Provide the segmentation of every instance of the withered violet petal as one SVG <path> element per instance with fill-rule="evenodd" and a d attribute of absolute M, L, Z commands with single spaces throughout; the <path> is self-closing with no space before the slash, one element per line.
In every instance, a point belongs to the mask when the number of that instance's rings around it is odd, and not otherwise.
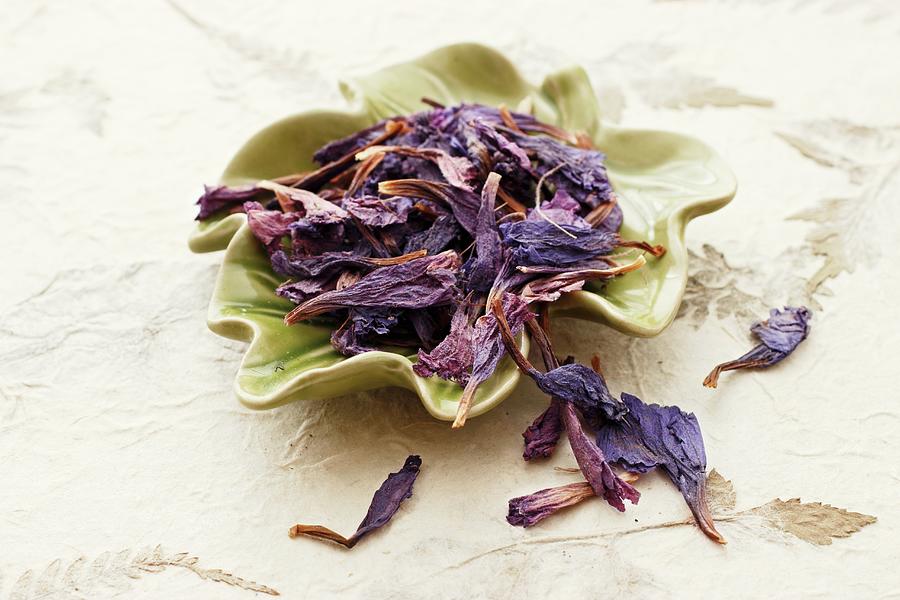
<path fill-rule="evenodd" d="M 617 234 L 595 229 L 565 225 L 560 225 L 543 220 L 527 220 L 515 222 L 502 223 L 499 227 L 503 243 L 511 249 L 516 265 L 556 265 L 579 262 L 608 254 L 617 246 L 620 240 Z"/>
<path fill-rule="evenodd" d="M 621 512 L 625 510 L 624 500 L 628 500 L 633 504 L 637 504 L 641 494 L 632 486 L 620 478 L 611 468 L 603 452 L 597 444 L 587 436 L 577 415 L 573 404 L 569 402 L 563 402 L 562 412 L 567 435 L 572 451 L 583 474 L 597 496 L 604 498 L 610 505 Z"/>
<path fill-rule="evenodd" d="M 603 377 L 584 365 L 575 363 L 562 365 L 545 373 L 538 373 L 533 377 L 538 386 L 544 393 L 575 405 L 591 424 L 598 424 L 605 420 L 621 421 L 627 412 L 625 405 L 610 393 Z"/>
<path fill-rule="evenodd" d="M 765 368 L 778 363 L 791 354 L 808 335 L 812 314 L 807 307 L 786 307 L 782 310 L 772 308 L 768 319 L 754 324 L 750 331 L 762 342 L 738 359 L 717 365 L 702 383 L 707 387 L 716 388 L 720 372 L 748 368 Z"/>
<path fill-rule="evenodd" d="M 635 396 L 623 392 L 622 400 L 628 412 L 618 422 L 608 421 L 601 425 L 598 432 L 597 443 L 608 460 L 619 463 L 630 472 L 644 473 L 656 467 L 662 468 L 679 489 L 705 535 L 723 544 L 724 540 L 715 529 L 706 500 L 705 492 L 706 480 L 706 457 L 702 435 L 695 415 L 681 411 L 677 406 L 663 406 L 645 403 Z"/>
<path fill-rule="evenodd" d="M 415 309 L 448 304 L 458 295 L 456 284 L 459 259 L 455 252 L 447 251 L 438 255 L 419 258 L 396 265 L 382 267 L 364 276 L 358 281 L 343 289 L 328 291 L 299 305 L 285 316 L 285 324 L 291 324 L 342 307 L 385 307 Z"/>
<path fill-rule="evenodd" d="M 502 258 L 502 251 L 494 212 L 496 196 L 500 181 L 500 176 L 492 171 L 483 185 L 481 205 L 478 215 L 478 221 L 475 234 L 475 257 L 467 267 L 466 272 L 468 289 L 485 293 L 489 291 L 500 269 Z"/>
<path fill-rule="evenodd" d="M 216 213 L 226 208 L 243 205 L 244 202 L 256 200 L 272 196 L 272 192 L 258 188 L 254 185 L 232 187 L 224 186 L 204 186 L 204 193 L 196 202 L 200 207 L 196 220 L 204 220 Z"/>
<path fill-rule="evenodd" d="M 255 237 L 270 251 L 276 250 L 284 237 L 290 234 L 290 225 L 296 221 L 300 215 L 294 212 L 286 213 L 275 210 L 266 210 L 259 202 L 249 201 L 243 204 L 244 211 L 247 215 L 248 226 Z"/>
<path fill-rule="evenodd" d="M 349 549 L 353 547 L 365 536 L 388 523 L 398 510 L 403 501 L 412 496 L 413 485 L 419 473 L 422 462 L 420 457 L 416 455 L 410 455 L 401 469 L 395 473 L 391 473 L 374 494 L 366 515 L 355 532 L 349 537 L 345 537 L 323 526 L 298 524 L 290 528 L 289 537 L 297 537 L 302 535 L 335 542 Z"/>
<path fill-rule="evenodd" d="M 529 527 L 565 508 L 576 504 L 595 495 L 594 490 L 588 482 L 579 482 L 552 488 L 543 489 L 528 495 L 510 499 L 507 520 L 510 524 L 516 526 Z"/>
<path fill-rule="evenodd" d="M 555 448 L 563 431 L 563 426 L 561 408 L 561 402 L 556 399 L 552 399 L 549 405 L 522 434 L 525 446 L 522 457 L 527 461 L 540 457 L 546 458 L 550 456 Z"/>
<path fill-rule="evenodd" d="M 453 380 L 465 386 L 469 378 L 469 370 L 472 365 L 474 354 L 472 345 L 474 309 L 470 304 L 463 302 L 456 309 L 452 318 L 450 330 L 447 336 L 431 352 L 426 352 L 420 349 L 418 353 L 418 361 L 413 367 L 414 372 L 423 377 L 428 377 L 435 374 L 444 379 Z"/>

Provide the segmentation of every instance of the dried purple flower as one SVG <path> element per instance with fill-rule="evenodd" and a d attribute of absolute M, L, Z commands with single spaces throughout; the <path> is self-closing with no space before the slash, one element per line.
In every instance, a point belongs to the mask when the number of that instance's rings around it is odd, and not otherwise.
<path fill-rule="evenodd" d="M 602 376 L 584 365 L 575 363 L 562 365 L 545 373 L 532 374 L 536 383 L 543 392 L 553 397 L 574 404 L 591 424 L 598 424 L 606 420 L 621 421 L 627 411 L 624 405 L 610 393 Z"/>
<path fill-rule="evenodd" d="M 421 465 L 421 458 L 416 455 L 409 455 L 400 471 L 390 474 L 375 493 L 373 497 L 366 515 L 355 532 L 349 537 L 345 537 L 323 526 L 298 524 L 290 528 L 289 536 L 293 538 L 303 535 L 335 542 L 349 549 L 353 547 L 365 536 L 388 523 L 397 511 L 403 500 L 411 497 L 414 483 L 418 475 Z"/>
<path fill-rule="evenodd" d="M 253 234 L 267 249 L 271 253 L 279 248 L 284 237 L 290 234 L 290 225 L 296 221 L 300 215 L 296 213 L 285 213 L 280 211 L 264 209 L 260 203 L 253 201 L 248 201 L 243 204 L 244 211 L 247 215 L 248 226 Z"/>
<path fill-rule="evenodd" d="M 356 155 L 357 160 L 362 160 L 379 153 L 395 153 L 407 156 L 431 161 L 437 166 L 444 179 L 452 186 L 472 191 L 471 181 L 477 177 L 479 171 L 467 158 L 452 156 L 443 150 L 436 148 L 401 146 L 372 146 Z"/>
<path fill-rule="evenodd" d="M 660 466 L 682 493 L 701 530 L 714 541 L 726 543 L 715 527 L 706 498 L 706 458 L 702 435 L 696 418 L 693 414 L 683 412 L 676 406 L 665 407 L 654 404 L 646 404 L 635 396 L 623 392 L 622 399 L 628 411 L 618 422 L 606 421 L 599 429 L 597 443 L 609 460 L 620 464 L 628 471 L 643 473 Z"/>
<path fill-rule="evenodd" d="M 258 200 L 267 196 L 271 198 L 271 192 L 259 188 L 253 185 L 231 187 L 223 186 L 205 186 L 203 195 L 196 202 L 200 207 L 196 220 L 205 220 L 223 209 L 241 206 L 246 202 Z"/>
<path fill-rule="evenodd" d="M 406 223 L 410 214 L 413 210 L 414 202 L 411 198 L 395 197 L 382 199 L 374 196 L 362 196 L 353 198 L 347 198 L 342 201 L 342 208 L 358 219 L 364 224 L 371 227 L 383 227 L 395 224 Z"/>
<path fill-rule="evenodd" d="M 378 189 L 380 193 L 427 199 L 449 207 L 457 221 L 465 230 L 474 235 L 477 228 L 477 217 L 481 203 L 479 197 L 471 191 L 446 184 L 422 179 L 397 179 L 399 180 L 383 181 L 378 184 Z"/>
<path fill-rule="evenodd" d="M 472 346 L 474 355 L 471 376 L 460 399 L 456 417 L 451 427 L 460 428 L 465 424 L 472 401 L 479 386 L 492 375 L 505 353 L 504 344 L 495 314 L 499 311 L 512 337 L 519 334 L 526 322 L 535 316 L 518 296 L 504 292 L 496 301 L 497 305 L 495 311 L 487 313 L 476 321 L 472 338 Z"/>
<path fill-rule="evenodd" d="M 450 331 L 444 340 L 439 343 L 431 352 L 418 351 L 418 361 L 413 367 L 414 372 L 420 376 L 427 377 L 437 374 L 441 378 L 456 381 L 461 385 L 465 386 L 469 378 L 469 370 L 473 363 L 474 355 L 472 340 L 474 333 L 472 322 L 474 317 L 475 307 L 468 302 L 463 302 L 456 309 L 452 318 Z"/>
<path fill-rule="evenodd" d="M 775 308 L 771 309 L 769 319 L 755 323 L 751 328 L 751 332 L 762 342 L 738 359 L 717 365 L 702 383 L 707 387 L 716 388 L 720 373 L 725 371 L 748 368 L 765 368 L 773 365 L 788 357 L 809 334 L 809 324 L 812 314 L 806 307 L 785 307 L 783 311 Z"/>
<path fill-rule="evenodd" d="M 514 498 L 509 500 L 509 510 L 506 519 L 511 525 L 526 527 L 532 526 L 562 509 L 576 504 L 595 495 L 593 488 L 586 482 L 579 482 L 553 488 L 543 489 L 528 495 Z"/>
<path fill-rule="evenodd" d="M 559 225 L 567 225 L 584 229 L 591 229 L 591 224 L 578 214 L 581 209 L 581 205 L 575 200 L 564 189 L 559 189 L 551 200 L 541 203 L 541 212 L 533 209 L 529 210 L 527 218 L 528 221 L 544 221 L 548 220 Z"/>
<path fill-rule="evenodd" d="M 426 250 L 429 255 L 437 254 L 448 248 L 459 236 L 461 232 L 460 228 L 452 217 L 448 215 L 438 216 L 429 228 L 409 236 L 402 250 L 407 253 L 421 249 Z"/>
<path fill-rule="evenodd" d="M 586 434 L 576 413 L 573 403 L 565 402 L 562 407 L 563 418 L 570 445 L 580 469 L 597 496 L 603 497 L 609 504 L 621 512 L 625 511 L 624 500 L 628 500 L 633 504 L 637 504 L 641 495 L 635 488 L 615 474 L 607 462 L 603 452 Z"/>
<path fill-rule="evenodd" d="M 548 458 L 555 449 L 563 429 L 561 402 L 554 397 L 545 411 L 538 416 L 534 421 L 522 434 L 525 447 L 523 453 L 523 457 L 527 462 L 538 457 Z"/>
<path fill-rule="evenodd" d="M 343 289 L 326 292 L 298 306 L 285 316 L 285 323 L 289 325 L 338 308 L 347 307 L 387 307 L 413 309 L 449 304 L 457 294 L 456 275 L 459 265 L 458 255 L 451 250 L 438 255 L 419 258 L 395 265 L 380 268 L 364 276 L 357 282 Z"/>
<path fill-rule="evenodd" d="M 560 402 L 563 421 L 572 450 L 580 469 L 596 494 L 604 498 L 612 506 L 620 511 L 625 511 L 624 500 L 628 500 L 635 505 L 640 497 L 639 492 L 613 472 L 600 448 L 587 436 L 577 415 L 574 402 L 566 401 L 571 394 L 565 391 L 567 398 L 553 397 L 556 401 Z M 499 304 L 496 300 L 492 303 L 492 312 L 497 320 L 501 338 L 507 350 L 519 368 L 538 382 L 542 374 L 519 351 Z M 550 373 L 557 371 L 561 368 L 558 363 L 543 328 L 535 322 L 529 322 L 529 328 L 540 348 Z M 553 384 L 567 380 L 566 376 L 550 377 L 545 383 Z M 594 385 L 590 391 L 597 399 L 603 393 Z M 603 402 L 598 399 L 592 405 L 600 406 Z M 605 384 L 600 377 L 600 383 L 605 390 Z M 598 414 L 604 409 L 597 409 Z"/>
<path fill-rule="evenodd" d="M 378 335 L 387 335 L 398 322 L 398 311 L 384 308 L 351 308 L 348 317 L 342 325 L 332 333 L 331 338 L 332 346 L 345 356 L 352 356 L 375 350 L 372 346 L 365 343 L 372 337 Z"/>
<path fill-rule="evenodd" d="M 542 220 L 527 220 L 510 223 L 502 223 L 499 227 L 503 243 L 510 248 L 516 265 L 563 265 L 591 259 L 609 253 L 622 242 L 617 235 L 603 231 L 568 225 L 561 225 Z"/>
<path fill-rule="evenodd" d="M 260 181 L 257 186 L 285 196 L 293 202 L 301 205 L 303 209 L 302 215 L 307 222 L 316 225 L 323 225 L 340 223 L 350 218 L 350 214 L 344 209 L 312 192 L 302 189 L 296 189 L 270 181 Z"/>
<path fill-rule="evenodd" d="M 595 150 L 569 146 L 549 137 L 516 134 L 511 131 L 511 138 L 517 145 L 533 154 L 539 164 L 539 170 L 541 174 L 562 164 L 561 168 L 548 179 L 559 189 L 563 189 L 582 204 L 594 207 L 609 201 L 613 194 L 604 163 L 606 156 Z"/>
<path fill-rule="evenodd" d="M 277 250 L 271 254 L 272 267 L 275 272 L 285 277 L 306 278 L 316 278 L 326 275 L 338 273 L 346 269 L 354 268 L 367 271 L 375 267 L 398 265 L 425 256 L 425 251 L 421 250 L 390 258 L 374 258 L 358 253 L 350 251 L 340 252 L 325 252 L 318 255 L 289 258 L 283 250 Z"/>

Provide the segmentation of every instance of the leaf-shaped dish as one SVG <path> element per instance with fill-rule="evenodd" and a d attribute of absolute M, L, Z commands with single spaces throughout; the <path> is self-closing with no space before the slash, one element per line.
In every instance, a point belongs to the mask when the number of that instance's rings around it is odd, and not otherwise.
<path fill-rule="evenodd" d="M 391 116 L 423 110 L 422 96 L 450 105 L 464 101 L 516 107 L 528 97 L 537 117 L 572 131 L 585 131 L 606 155 L 609 175 L 624 212 L 623 236 L 666 246 L 666 256 L 608 284 L 601 295 L 595 290 L 569 293 L 553 305 L 554 314 L 604 322 L 630 335 L 651 336 L 660 333 L 675 317 L 686 283 L 688 262 L 683 233 L 690 219 L 722 207 L 733 197 L 737 184 L 731 171 L 713 150 L 693 137 L 660 131 L 601 128 L 597 103 L 585 71 L 577 67 L 550 74 L 539 88 L 527 83 L 507 59 L 490 48 L 470 43 L 442 48 L 413 61 L 389 67 L 370 76 L 342 83 L 340 89 L 356 110 L 306 112 L 279 121 L 252 137 L 231 161 L 221 179 L 224 184 L 237 185 L 313 168 L 312 155 L 319 146 Z M 411 370 L 415 356 L 389 351 L 370 352 L 347 359 L 333 350 L 329 342 L 330 328 L 307 323 L 286 327 L 281 318 L 293 305 L 273 293 L 279 280 L 271 270 L 266 256 L 249 232 L 244 215 L 236 214 L 198 225 L 189 242 L 195 253 L 227 249 L 208 313 L 209 328 L 222 336 L 251 342 L 234 382 L 238 398 L 250 408 L 271 408 L 297 399 L 321 399 L 356 391 L 394 385 L 415 391 L 433 417 L 453 420 L 462 388 L 437 378 L 420 378 Z M 515 387 L 519 375 L 511 361 L 504 360 L 493 377 L 478 390 L 470 415 L 477 416 L 499 404 Z M 519 344 L 528 351 L 524 335 Z"/>

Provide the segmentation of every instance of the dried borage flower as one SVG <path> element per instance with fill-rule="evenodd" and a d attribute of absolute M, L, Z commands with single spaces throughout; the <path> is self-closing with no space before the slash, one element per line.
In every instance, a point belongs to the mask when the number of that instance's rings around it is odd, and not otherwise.
<path fill-rule="evenodd" d="M 288 326 L 311 318 L 331 323 L 333 348 L 347 357 L 387 346 L 416 348 L 419 356 L 413 370 L 421 377 L 437 376 L 463 386 L 454 428 L 463 427 L 476 392 L 506 354 L 551 398 L 547 409 L 523 432 L 526 460 L 550 456 L 564 431 L 585 481 L 511 499 L 507 521 L 527 527 L 593 495 L 622 511 L 641 496 L 631 483 L 650 469 L 660 467 L 679 488 L 702 531 L 721 544 L 706 502 L 706 458 L 697 418 L 676 408 L 647 404 L 629 393 L 615 399 L 599 371 L 566 360 L 560 365 L 547 336 L 547 305 L 563 294 L 628 273 L 665 254 L 665 248 L 639 240 L 623 240 L 619 234 L 623 216 L 607 175 L 603 156 L 584 135 L 566 132 L 527 115 L 473 104 L 445 107 L 428 100 L 433 109 L 387 120 L 320 148 L 313 156 L 320 168 L 239 187 L 205 187 L 197 219 L 203 220 L 234 212 L 246 212 L 248 227 L 269 256 L 273 271 L 286 279 L 275 292 L 297 305 L 283 317 Z M 367 515 L 354 535 L 346 538 L 322 526 L 296 525 L 290 533 L 331 540 L 350 548 L 363 536 L 386 523 L 410 494 L 421 460 L 411 455 L 401 471 L 391 474 L 375 495 Z M 787 309 L 753 328 L 763 343 L 741 359 L 718 366 L 708 381 L 713 385 L 720 370 L 773 364 L 788 355 L 806 335 L 806 309 Z M 519 351 L 514 337 L 527 330 L 543 356 L 546 372 L 538 371 Z"/>
<path fill-rule="evenodd" d="M 793 352 L 808 335 L 812 313 L 805 307 L 786 307 L 782 310 L 773 307 L 767 320 L 755 323 L 751 328 L 751 332 L 762 342 L 736 360 L 725 362 L 716 366 L 705 379 L 703 383 L 705 387 L 716 388 L 720 374 L 725 371 L 749 368 L 767 368 L 783 360 Z"/>

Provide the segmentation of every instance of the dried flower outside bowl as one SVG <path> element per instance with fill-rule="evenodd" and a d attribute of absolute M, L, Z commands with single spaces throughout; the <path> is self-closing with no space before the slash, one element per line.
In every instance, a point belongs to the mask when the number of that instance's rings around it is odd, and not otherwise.
<path fill-rule="evenodd" d="M 252 137 L 230 162 L 221 179 L 224 184 L 236 185 L 314 168 L 311 155 L 320 146 L 390 116 L 423 110 L 422 96 L 450 105 L 464 101 L 516 107 L 528 101 L 538 118 L 569 130 L 587 133 L 607 156 L 608 173 L 624 210 L 623 237 L 664 245 L 669 250 L 662 259 L 649 261 L 645 267 L 609 283 L 602 293 L 584 291 L 567 294 L 553 305 L 553 314 L 603 322 L 629 335 L 652 336 L 662 331 L 675 317 L 687 280 L 687 253 L 684 241 L 685 226 L 692 218 L 716 210 L 730 201 L 737 188 L 732 171 L 712 149 L 693 137 L 668 132 L 601 127 L 598 106 L 586 73 L 577 67 L 550 74 L 538 88 L 525 81 L 507 59 L 490 48 L 469 43 L 442 48 L 413 61 L 389 67 L 365 77 L 340 84 L 342 92 L 353 107 L 350 111 L 308 111 L 277 122 Z M 413 390 L 434 418 L 453 420 L 462 387 L 438 378 L 421 378 L 411 370 L 416 355 L 392 351 L 370 352 L 347 359 L 330 347 L 330 327 L 307 323 L 286 327 L 281 318 L 294 305 L 273 293 L 280 279 L 272 272 L 267 257 L 248 230 L 244 214 L 235 214 L 200 224 L 190 238 L 189 247 L 197 253 L 227 249 L 208 311 L 209 329 L 225 337 L 251 342 L 235 380 L 235 392 L 244 405 L 258 409 L 272 408 L 296 400 L 314 400 L 390 385 Z M 512 392 L 520 376 L 512 362 L 506 358 L 493 376 L 478 391 L 470 416 L 480 415 L 496 406 Z M 527 352 L 528 340 L 523 336 L 520 347 Z"/>

